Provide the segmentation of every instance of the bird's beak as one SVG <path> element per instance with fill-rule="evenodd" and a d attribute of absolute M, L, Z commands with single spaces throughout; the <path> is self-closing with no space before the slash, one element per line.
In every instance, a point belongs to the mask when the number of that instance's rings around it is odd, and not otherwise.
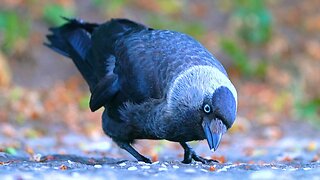
<path fill-rule="evenodd" d="M 218 132 L 214 129 L 216 129 L 216 123 L 213 122 L 217 120 L 204 119 L 203 123 L 202 124 L 205 135 L 207 139 L 207 140 L 210 150 L 212 150 L 216 151 L 220 143 L 221 138 L 222 136 L 222 132 Z"/>

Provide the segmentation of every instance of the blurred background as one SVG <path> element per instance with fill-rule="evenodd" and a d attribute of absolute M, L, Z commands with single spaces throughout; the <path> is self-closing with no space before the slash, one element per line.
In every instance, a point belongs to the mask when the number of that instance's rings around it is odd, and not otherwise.
<path fill-rule="evenodd" d="M 283 138 L 286 131 L 292 131 L 306 126 L 320 128 L 320 0 L 303 1 L 295 0 L 178 0 L 106 0 L 1 0 L 0 14 L 0 151 L 14 154 L 22 149 L 31 155 L 35 150 L 25 139 L 38 139 L 42 137 L 55 137 L 58 145 L 65 134 L 74 134 L 88 138 L 92 141 L 101 137 L 106 142 L 111 142 L 103 133 L 101 127 L 101 116 L 102 110 L 94 113 L 90 112 L 88 105 L 90 96 L 87 86 L 71 61 L 42 46 L 49 27 L 60 25 L 64 23 L 60 16 L 81 18 L 86 21 L 103 23 L 111 18 L 119 17 L 128 18 L 155 28 L 168 29 L 183 32 L 192 36 L 198 40 L 216 56 L 226 68 L 238 91 L 239 96 L 238 117 L 236 123 L 227 136 L 248 134 L 258 130 L 258 136 L 267 140 Z M 149 142 L 158 147 L 167 146 L 167 142 Z M 160 148 L 156 148 L 152 153 L 155 160 Z M 144 145 L 138 145 L 138 149 L 143 150 Z M 61 149 L 58 153 L 67 153 Z M 294 124 L 289 129 L 287 124 Z M 306 127 L 303 132 L 310 132 Z M 71 138 L 70 142 L 77 141 Z"/>

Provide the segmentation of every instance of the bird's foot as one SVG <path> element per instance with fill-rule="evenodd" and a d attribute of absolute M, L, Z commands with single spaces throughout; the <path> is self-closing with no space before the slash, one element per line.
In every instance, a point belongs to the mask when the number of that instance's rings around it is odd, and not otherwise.
<path fill-rule="evenodd" d="M 182 163 L 189 164 L 192 162 L 192 158 L 195 161 L 202 162 L 200 163 L 206 164 L 219 163 L 219 161 L 211 159 L 207 159 L 200 156 L 195 153 L 195 151 L 191 150 L 189 155 L 186 155 L 185 153 L 184 160 L 183 159 Z"/>
<path fill-rule="evenodd" d="M 124 149 L 137 159 L 139 161 L 143 161 L 143 162 L 151 164 L 153 162 L 148 158 L 146 158 L 146 157 L 142 155 L 138 152 L 127 142 L 119 141 L 115 141 L 119 146 L 120 147 L 123 149 Z"/>
<path fill-rule="evenodd" d="M 192 159 L 196 161 L 200 162 L 204 164 L 220 163 L 219 162 L 219 161 L 211 159 L 207 159 L 200 156 L 196 154 L 194 150 L 187 144 L 184 142 L 185 143 L 180 143 L 184 149 L 185 150 L 184 159 L 182 162 L 182 163 L 189 164 L 192 162 Z"/>

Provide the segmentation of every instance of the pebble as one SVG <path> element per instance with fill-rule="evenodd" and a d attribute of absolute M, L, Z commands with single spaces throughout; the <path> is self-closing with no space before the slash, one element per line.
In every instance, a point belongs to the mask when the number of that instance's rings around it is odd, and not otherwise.
<path fill-rule="evenodd" d="M 168 167 L 164 164 L 161 164 L 162 167 L 166 168 Z"/>
<path fill-rule="evenodd" d="M 204 172 L 208 172 L 208 170 L 203 169 L 199 169 Z"/>
<path fill-rule="evenodd" d="M 313 168 L 305 167 L 307 168 L 303 168 L 303 170 L 311 170 Z"/>
<path fill-rule="evenodd" d="M 119 166 L 121 167 L 126 166 L 126 163 L 120 163 Z"/>
<path fill-rule="evenodd" d="M 161 167 L 157 170 L 162 171 L 167 171 L 168 169 L 164 167 Z"/>
<path fill-rule="evenodd" d="M 138 169 L 137 167 L 133 166 L 132 166 L 127 169 L 130 171 L 134 171 Z"/>
<path fill-rule="evenodd" d="M 153 165 L 160 163 L 158 162 L 160 161 L 156 161 L 151 164 Z"/>
<path fill-rule="evenodd" d="M 296 168 L 290 168 L 286 170 L 290 171 L 295 171 L 299 169 Z"/>
<path fill-rule="evenodd" d="M 33 160 L 37 162 L 40 162 L 42 155 L 40 154 L 36 154 L 34 155 L 33 156 Z"/>
<path fill-rule="evenodd" d="M 72 164 L 75 163 L 70 160 L 66 161 L 70 164 Z"/>
<path fill-rule="evenodd" d="M 102 165 L 96 164 L 95 166 L 94 164 L 94 168 L 100 169 L 101 167 L 102 169 Z"/>
<path fill-rule="evenodd" d="M 217 172 L 221 172 L 226 171 L 230 168 L 238 166 L 234 164 L 233 165 L 229 165 L 225 166 L 220 169 L 217 170 Z"/>
<path fill-rule="evenodd" d="M 142 161 L 138 161 L 138 164 L 141 165 L 145 165 L 148 164 Z"/>
<path fill-rule="evenodd" d="M 176 165 L 173 165 L 172 168 L 177 169 L 180 167 Z"/>
<path fill-rule="evenodd" d="M 150 169 L 150 166 L 145 165 L 140 167 L 143 169 Z"/>

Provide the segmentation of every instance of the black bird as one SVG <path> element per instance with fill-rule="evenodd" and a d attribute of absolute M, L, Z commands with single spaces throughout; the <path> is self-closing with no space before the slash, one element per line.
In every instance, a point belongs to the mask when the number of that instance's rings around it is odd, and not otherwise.
<path fill-rule="evenodd" d="M 131 145 L 136 139 L 165 139 L 170 141 L 179 142 L 185 151 L 183 163 L 189 163 L 193 160 L 208 163 L 212 161 L 198 156 L 186 142 L 190 141 L 207 139 L 210 149 L 216 150 L 224 133 L 231 127 L 235 120 L 237 108 L 237 91 L 229 79 L 227 73 L 219 61 L 205 48 L 197 41 L 185 34 L 168 30 L 156 30 L 126 19 L 112 19 L 102 24 L 89 23 L 74 19 L 64 19 L 68 22 L 59 27 L 50 28 L 51 34 L 47 36 L 49 42 L 45 43 L 48 47 L 65 56 L 71 58 L 88 84 L 91 92 L 90 107 L 93 112 L 102 107 L 105 108 L 102 117 L 102 126 L 105 133 L 113 139 L 119 146 L 127 151 L 138 160 L 150 163 L 151 161 L 136 151 Z"/>

